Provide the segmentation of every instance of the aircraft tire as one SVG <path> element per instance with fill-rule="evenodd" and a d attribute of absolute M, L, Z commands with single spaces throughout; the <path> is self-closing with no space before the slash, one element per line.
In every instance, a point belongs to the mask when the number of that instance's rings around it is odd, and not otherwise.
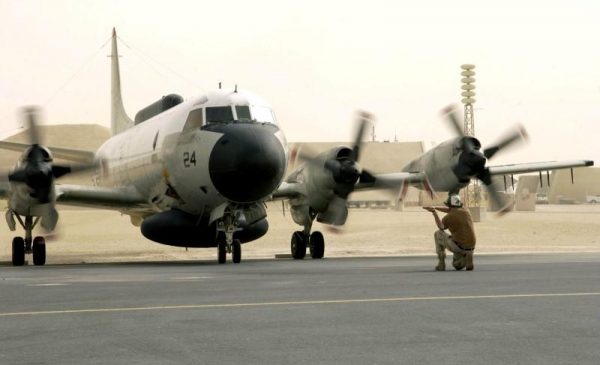
<path fill-rule="evenodd" d="M 293 233 L 291 240 L 291 249 L 292 257 L 297 260 L 305 259 L 306 251 L 307 241 L 306 237 L 303 232 L 297 231 Z"/>
<path fill-rule="evenodd" d="M 33 260 L 34 265 L 38 266 L 45 265 L 46 259 L 46 246 L 44 237 L 38 236 L 34 238 L 32 246 Z"/>
<path fill-rule="evenodd" d="M 227 253 L 226 246 L 225 242 L 221 241 L 219 242 L 218 243 L 218 263 L 221 264 L 225 264 L 226 262 L 226 255 Z"/>
<path fill-rule="evenodd" d="M 321 232 L 315 231 L 310 235 L 310 239 L 309 244 L 311 257 L 314 259 L 319 259 L 323 258 L 324 254 L 325 245 L 324 238 Z"/>
<path fill-rule="evenodd" d="M 24 239 L 21 237 L 14 237 L 12 243 L 12 262 L 13 266 L 23 266 L 25 261 L 25 250 Z"/>
<path fill-rule="evenodd" d="M 232 259 L 233 263 L 237 263 L 236 264 L 241 262 L 242 251 L 241 244 L 240 240 L 236 239 L 233 240 L 232 249 Z"/>

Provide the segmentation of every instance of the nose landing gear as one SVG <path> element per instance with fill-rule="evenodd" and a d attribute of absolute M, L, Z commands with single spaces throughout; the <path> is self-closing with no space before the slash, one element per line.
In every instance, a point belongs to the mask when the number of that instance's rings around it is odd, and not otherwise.
<path fill-rule="evenodd" d="M 242 214 L 237 214 L 234 218 L 233 214 L 226 214 L 217 223 L 217 237 L 218 259 L 219 264 L 226 264 L 226 257 L 228 253 L 232 255 L 232 262 L 237 264 L 241 262 L 242 251 L 241 250 L 241 243 L 239 239 L 234 239 L 233 237 L 235 232 L 241 231 L 240 224 L 243 219 L 244 219 Z"/>

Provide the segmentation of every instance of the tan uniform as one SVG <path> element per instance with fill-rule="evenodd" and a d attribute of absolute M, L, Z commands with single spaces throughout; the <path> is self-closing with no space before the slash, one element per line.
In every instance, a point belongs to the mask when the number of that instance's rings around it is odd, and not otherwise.
<path fill-rule="evenodd" d="M 449 212 L 442 218 L 442 223 L 445 228 L 449 229 L 451 236 L 442 230 L 436 231 L 434 235 L 436 246 L 436 251 L 441 262 L 446 258 L 445 250 L 447 249 L 453 253 L 453 265 L 458 271 L 466 266 L 465 258 L 465 254 L 474 250 L 476 242 L 472 218 L 469 212 L 463 208 L 451 208 Z"/>

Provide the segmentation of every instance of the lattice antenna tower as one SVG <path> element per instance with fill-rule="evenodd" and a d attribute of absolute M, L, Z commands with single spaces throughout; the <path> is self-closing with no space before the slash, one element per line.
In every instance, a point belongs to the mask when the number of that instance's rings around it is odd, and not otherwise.
<path fill-rule="evenodd" d="M 473 105 L 475 102 L 475 70 L 474 72 L 475 65 L 468 64 L 461 65 L 461 76 L 462 102 L 464 106 L 464 134 L 470 136 L 475 136 L 475 125 L 474 120 Z M 475 180 L 464 189 L 465 198 L 464 201 L 466 207 L 480 207 L 480 188 L 477 180 Z"/>

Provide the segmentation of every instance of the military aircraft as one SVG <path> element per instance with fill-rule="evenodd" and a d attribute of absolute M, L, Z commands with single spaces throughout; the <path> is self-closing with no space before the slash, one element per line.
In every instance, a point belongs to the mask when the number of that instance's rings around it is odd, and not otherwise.
<path fill-rule="evenodd" d="M 299 193 L 288 184 L 281 185 L 287 165 L 288 149 L 285 137 L 276 120 L 271 107 L 265 100 L 249 92 L 221 89 L 185 101 L 176 94 L 168 95 L 138 112 L 133 120 L 126 113 L 122 98 L 116 32 L 113 28 L 111 63 L 111 127 L 113 135 L 96 152 L 43 146 L 38 128 L 39 108 L 24 108 L 30 143 L 0 142 L 0 147 L 23 152 L 15 169 L 6 173 L 7 179 L 0 183 L 0 196 L 8 201 L 6 220 L 11 231 L 16 231 L 17 221 L 25 232 L 24 237 L 15 236 L 12 243 L 12 264 L 18 267 L 25 264 L 25 255 L 31 253 L 34 265 L 44 265 L 46 261 L 46 247 L 44 235 L 33 237 L 33 230 L 39 223 L 46 232 L 54 231 L 59 218 L 56 205 L 63 204 L 116 210 L 130 216 L 132 224 L 140 226 L 142 234 L 150 240 L 168 245 L 187 247 L 218 247 L 218 263 L 225 263 L 227 254 L 231 254 L 233 263 L 241 262 L 241 244 L 255 240 L 268 231 L 264 202 L 274 198 L 297 198 Z M 336 224 L 343 223 L 341 218 L 329 213 L 338 211 L 357 179 L 366 188 L 376 188 L 379 184 L 400 183 L 405 179 L 418 178 L 419 174 L 401 173 L 390 176 L 375 176 L 359 169 L 355 162 L 358 158 L 358 142 L 353 149 L 340 148 L 325 155 L 325 166 L 311 165 L 311 174 L 299 192 L 308 191 L 312 209 L 318 209 L 322 220 Z M 92 172 L 94 185 L 77 185 L 55 184 L 63 175 Z M 55 163 L 54 157 L 73 162 L 67 165 Z M 313 257 L 322 257 L 324 248 L 313 239 L 320 252 Z M 333 193 L 320 194 L 331 189 Z"/>

